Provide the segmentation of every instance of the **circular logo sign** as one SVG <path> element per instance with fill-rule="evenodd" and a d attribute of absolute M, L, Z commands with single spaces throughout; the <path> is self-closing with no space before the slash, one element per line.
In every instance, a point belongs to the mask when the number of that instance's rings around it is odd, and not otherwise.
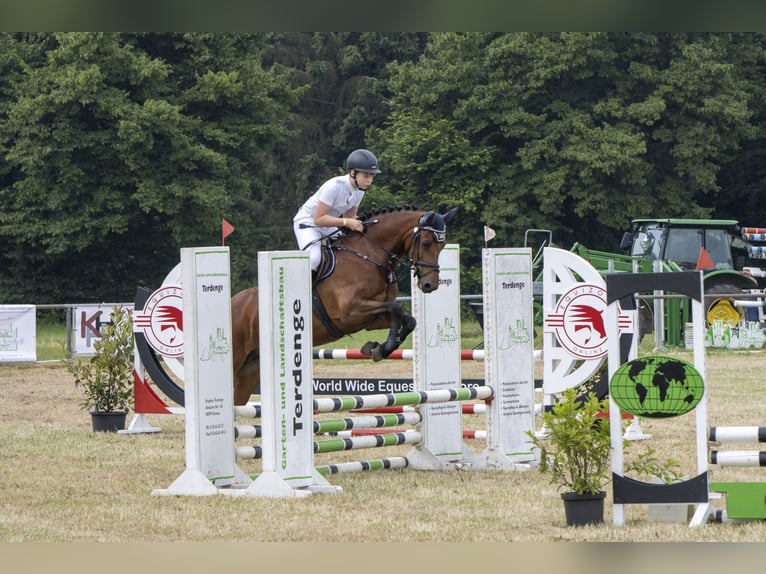
<path fill-rule="evenodd" d="M 167 357 L 182 357 L 184 352 L 183 325 L 183 294 L 181 286 L 164 286 L 152 293 L 147 301 L 143 310 L 134 312 L 134 330 L 143 333 L 148 344 L 157 352 Z"/>
<path fill-rule="evenodd" d="M 694 409 L 702 398 L 704 393 L 704 383 L 702 377 L 692 363 L 681 359 L 662 356 L 645 356 L 622 364 L 614 374 L 610 381 L 609 390 L 610 395 L 621 409 L 637 416 L 652 418 L 666 418 L 683 415 Z"/>
<path fill-rule="evenodd" d="M 584 359 L 591 359 L 601 357 L 607 353 L 607 339 L 603 314 L 606 307 L 606 292 L 605 288 L 589 284 L 580 284 L 571 289 L 560 297 L 557 303 L 555 311 L 547 316 L 546 322 L 555 332 L 561 345 L 567 349 L 573 356 Z"/>

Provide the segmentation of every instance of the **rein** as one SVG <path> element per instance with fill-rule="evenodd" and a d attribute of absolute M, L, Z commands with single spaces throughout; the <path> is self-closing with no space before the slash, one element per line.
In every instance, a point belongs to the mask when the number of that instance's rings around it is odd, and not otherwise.
<path fill-rule="evenodd" d="M 430 227 L 423 227 L 419 224 L 413 231 L 413 240 L 410 252 L 406 253 L 409 260 L 409 267 L 415 277 L 419 279 L 426 276 L 431 273 L 439 271 L 441 265 L 419 260 L 421 236 L 423 230 L 431 231 L 439 242 L 444 241 L 443 236 L 443 232 L 438 232 Z M 388 283 L 395 283 L 397 280 L 396 270 L 399 264 L 403 263 L 401 257 L 370 239 L 365 233 L 361 235 L 375 247 L 382 250 L 388 255 L 388 259 L 385 264 L 372 258 L 366 254 L 350 248 L 342 243 L 334 246 L 335 250 L 348 252 L 380 268 L 388 267 Z M 368 222 L 364 222 L 365 225 L 378 223 L 378 220 L 372 220 Z M 421 272 L 421 267 L 429 268 L 426 272 Z"/>

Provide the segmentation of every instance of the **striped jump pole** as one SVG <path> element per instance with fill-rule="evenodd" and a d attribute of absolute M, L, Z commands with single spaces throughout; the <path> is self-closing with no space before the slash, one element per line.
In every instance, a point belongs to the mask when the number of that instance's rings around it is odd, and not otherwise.
<path fill-rule="evenodd" d="M 324 413 L 342 411 L 350 411 L 356 409 L 372 409 L 399 406 L 472 400 L 477 399 L 490 399 L 493 395 L 493 389 L 487 386 L 479 387 L 444 389 L 429 391 L 416 391 L 407 393 L 325 398 L 314 399 L 314 413 Z"/>
<path fill-rule="evenodd" d="M 368 360 L 372 357 L 363 353 L 357 349 L 313 349 L 313 359 L 318 360 Z M 467 360 L 484 361 L 484 349 L 461 349 L 460 354 L 461 360 Z M 396 349 L 385 359 L 390 360 L 413 360 L 414 352 L 412 349 Z"/>
<path fill-rule="evenodd" d="M 404 432 L 387 433 L 363 436 L 331 439 L 312 442 L 312 450 L 314 454 L 393 446 L 417 444 L 422 440 L 422 434 L 416 431 Z M 250 458 L 254 459 L 261 458 L 263 454 L 261 447 L 255 446 L 237 447 L 235 453 L 237 459 L 245 459 Z"/>
<path fill-rule="evenodd" d="M 235 406 L 234 411 L 236 417 L 245 418 L 261 418 L 261 412 L 262 412 L 260 403 L 249 403 L 245 405 Z"/>
<path fill-rule="evenodd" d="M 710 453 L 710 462 L 719 466 L 732 467 L 766 467 L 766 451 L 748 450 L 712 450 Z"/>
<path fill-rule="evenodd" d="M 318 360 L 367 360 L 372 358 L 357 349 L 313 349 L 313 359 Z M 464 361 L 484 361 L 485 357 L 485 349 L 461 349 L 460 354 L 460 359 Z M 385 359 L 390 360 L 412 360 L 415 352 L 411 349 L 396 349 Z M 534 350 L 534 357 L 537 361 L 542 359 L 542 350 Z"/>
<path fill-rule="evenodd" d="M 352 413 L 377 413 L 381 414 L 386 413 L 392 413 L 413 412 L 417 410 L 416 407 L 409 405 L 403 406 L 385 407 L 365 409 L 352 409 Z M 461 413 L 466 415 L 471 414 L 486 414 L 487 410 L 487 405 L 482 403 L 463 403 L 461 406 Z"/>
<path fill-rule="evenodd" d="M 372 415 L 349 418 L 317 421 L 313 421 L 314 434 L 338 433 L 349 430 L 375 430 L 388 427 L 419 424 L 422 420 L 422 415 L 418 412 L 407 412 L 398 414 Z M 260 438 L 262 429 L 261 425 L 237 425 L 235 429 L 235 438 Z"/>
<path fill-rule="evenodd" d="M 419 443 L 422 439 L 422 434 L 416 431 L 410 432 L 403 432 L 379 434 L 374 435 L 332 439 L 313 442 L 313 452 L 316 454 L 321 453 L 336 452 L 361 449 L 403 445 L 410 445 Z"/>
<path fill-rule="evenodd" d="M 392 428 L 383 428 L 379 429 L 356 429 L 327 433 L 332 436 L 336 436 L 345 438 L 349 437 L 366 436 L 377 434 L 383 434 L 401 432 L 418 432 L 414 429 Z"/>
<path fill-rule="evenodd" d="M 380 470 L 401 469 L 408 467 L 408 461 L 406 457 L 390 457 L 365 461 L 356 461 L 324 465 L 317 465 L 316 470 L 322 475 L 347 473 L 348 472 L 360 472 Z"/>
<path fill-rule="evenodd" d="M 743 481 L 714 481 L 709 484 L 710 491 L 725 494 L 725 509 L 716 511 L 715 520 L 719 522 L 758 520 L 766 520 L 766 481 L 747 482 Z M 737 443 L 766 443 L 766 426 L 719 426 L 708 428 L 708 440 L 712 443 L 720 444 Z M 711 450 L 709 463 L 724 467 L 766 467 L 766 450 Z"/>
<path fill-rule="evenodd" d="M 749 443 L 756 442 L 761 443 L 766 442 L 766 426 L 715 426 L 709 428 L 708 440 L 712 442 L 726 443 L 749 442 Z"/>
<path fill-rule="evenodd" d="M 715 426 L 708 429 L 708 441 L 716 443 L 766 443 L 766 426 Z M 710 462 L 719 466 L 734 467 L 766 467 L 766 451 L 752 450 L 710 450 Z"/>
<path fill-rule="evenodd" d="M 408 462 L 407 457 L 389 457 L 385 458 L 321 465 L 316 465 L 315 470 L 322 475 L 334 475 L 346 473 L 366 472 L 386 470 L 395 470 L 407 468 Z M 256 474 L 249 475 L 250 480 L 255 480 L 260 475 Z"/>

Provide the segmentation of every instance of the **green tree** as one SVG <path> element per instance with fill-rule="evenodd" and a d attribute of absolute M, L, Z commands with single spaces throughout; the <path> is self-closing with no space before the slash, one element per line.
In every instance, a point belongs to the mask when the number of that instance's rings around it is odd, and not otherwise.
<path fill-rule="evenodd" d="M 387 68 L 390 63 L 416 60 L 420 55 L 427 41 L 427 33 L 316 32 L 312 33 L 276 33 L 268 35 L 265 63 L 274 65 L 289 75 L 293 86 L 303 90 L 300 101 L 291 118 L 291 127 L 295 135 L 289 139 L 274 153 L 274 168 L 268 174 L 272 203 L 262 215 L 272 234 L 270 245 L 274 248 L 294 248 L 295 242 L 292 227 L 292 218 L 299 207 L 325 180 L 342 172 L 347 156 L 354 148 L 367 147 L 366 134 L 369 127 L 385 123 L 387 112 Z M 397 200 L 389 194 L 382 194 L 377 182 L 371 189 L 362 208 L 390 205 Z M 380 180 L 386 180 L 385 168 Z"/>
<path fill-rule="evenodd" d="M 272 149 L 287 138 L 286 117 L 297 96 L 284 77 L 261 66 L 262 36 L 250 34 L 154 34 L 66 33 L 46 36 L 44 58 L 28 48 L 28 38 L 4 35 L 2 49 L 16 59 L 8 64 L 16 72 L 4 88 L 11 91 L 0 124 L 0 147 L 6 160 L 0 173 L 0 240 L 5 264 L 0 277 L 0 298 L 6 302 L 58 302 L 64 300 L 132 300 L 137 284 L 157 285 L 178 260 L 179 247 L 218 243 L 222 216 L 236 224 L 240 241 L 248 246 L 269 232 L 251 225 L 260 205 L 268 202 L 266 183 L 260 178 Z M 243 248 L 232 266 L 239 270 L 253 254 Z"/>
<path fill-rule="evenodd" d="M 552 229 L 556 243 L 565 247 L 578 240 L 592 247 L 615 250 L 620 232 L 631 218 L 642 216 L 704 216 L 713 212 L 710 199 L 721 190 L 716 179 L 721 166 L 757 135 L 750 106 L 753 74 L 743 70 L 747 40 L 732 35 L 698 34 L 556 33 L 435 33 L 422 60 L 394 65 L 390 79 L 391 110 L 387 127 L 372 132 L 372 140 L 411 200 L 430 207 L 460 205 L 462 220 L 450 239 L 465 247 L 463 259 L 468 286 L 478 287 L 483 223 L 497 229 L 499 245 L 522 245 L 525 230 L 532 228 Z M 762 44 L 753 48 L 762 54 Z"/>

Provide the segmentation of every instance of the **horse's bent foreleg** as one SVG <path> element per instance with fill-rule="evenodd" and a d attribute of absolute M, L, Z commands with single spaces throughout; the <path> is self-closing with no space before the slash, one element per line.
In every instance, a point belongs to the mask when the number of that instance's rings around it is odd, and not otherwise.
<path fill-rule="evenodd" d="M 390 302 L 383 305 L 390 316 L 390 325 L 387 339 L 383 343 L 371 342 L 367 342 L 361 349 L 362 353 L 370 355 L 375 362 L 379 361 L 387 357 L 395 350 L 399 348 L 406 336 L 414 330 L 416 323 L 415 319 L 409 315 L 405 315 L 400 305 L 395 302 Z"/>
<path fill-rule="evenodd" d="M 413 332 L 416 326 L 416 322 L 415 318 L 409 315 L 403 314 L 401 327 L 399 333 L 399 338 L 402 343 L 405 340 L 409 334 Z"/>

